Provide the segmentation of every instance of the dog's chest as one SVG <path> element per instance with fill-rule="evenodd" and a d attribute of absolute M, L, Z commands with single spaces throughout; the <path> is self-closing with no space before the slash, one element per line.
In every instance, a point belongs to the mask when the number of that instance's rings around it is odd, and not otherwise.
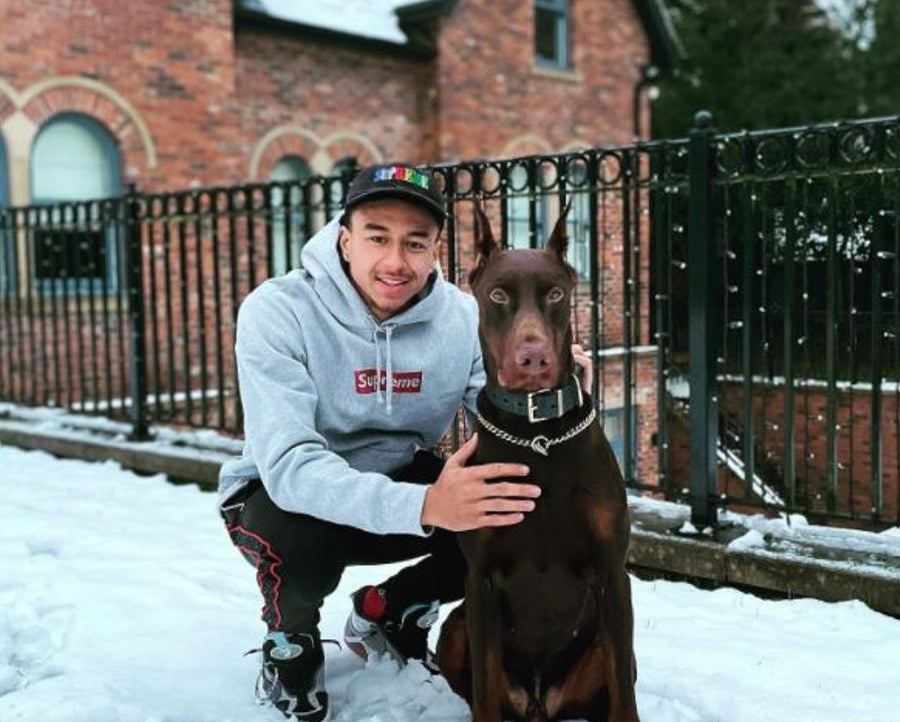
<path fill-rule="evenodd" d="M 480 572 L 489 580 L 497 593 L 501 611 L 501 633 L 504 647 L 528 655 L 558 653 L 580 635 L 591 635 L 596 629 L 593 584 L 595 567 L 590 557 L 591 540 L 579 523 L 552 529 L 539 523 L 542 513 L 534 512 L 530 520 L 511 528 L 493 530 L 491 552 L 482 560 L 484 565 Z"/>
<path fill-rule="evenodd" d="M 496 586 L 504 612 L 504 627 L 510 640 L 528 647 L 547 649 L 571 639 L 575 629 L 585 624 L 584 607 L 596 564 L 597 544 L 577 489 L 567 488 L 545 489 L 534 510 L 520 523 L 509 527 L 487 528 L 462 535 L 461 542 L 471 570 Z"/>

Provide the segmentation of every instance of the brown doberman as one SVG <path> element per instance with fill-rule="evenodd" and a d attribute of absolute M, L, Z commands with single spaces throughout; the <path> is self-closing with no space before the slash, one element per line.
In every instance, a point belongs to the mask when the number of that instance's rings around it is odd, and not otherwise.
<path fill-rule="evenodd" d="M 469 279 L 480 310 L 480 336 L 488 382 L 478 398 L 478 445 L 470 463 L 501 462 L 526 463 L 530 468 L 529 482 L 542 487 L 535 509 L 517 525 L 476 529 L 459 535 L 468 566 L 465 602 L 452 612 L 441 630 L 436 661 L 453 689 L 471 704 L 474 722 L 531 721 L 578 718 L 627 722 L 638 721 L 634 690 L 633 619 L 630 582 L 624 566 L 630 530 L 623 478 L 590 399 L 579 387 L 571 351 L 570 310 L 576 275 L 565 259 L 567 239 L 564 210 L 544 250 L 503 250 L 496 243 L 482 209 L 477 209 L 476 243 L 480 258 Z"/>

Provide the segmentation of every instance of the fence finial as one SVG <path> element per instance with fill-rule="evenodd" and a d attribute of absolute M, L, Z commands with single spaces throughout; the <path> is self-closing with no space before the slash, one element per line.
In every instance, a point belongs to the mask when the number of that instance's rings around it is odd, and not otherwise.
<path fill-rule="evenodd" d="M 696 128 L 701 129 L 708 129 L 712 123 L 712 113 L 707 110 L 699 110 L 694 116 L 694 123 Z"/>

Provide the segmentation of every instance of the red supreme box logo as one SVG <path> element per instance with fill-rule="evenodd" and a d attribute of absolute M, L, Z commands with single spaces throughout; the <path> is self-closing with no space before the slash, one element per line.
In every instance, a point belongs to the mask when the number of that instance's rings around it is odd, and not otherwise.
<path fill-rule="evenodd" d="M 386 372 L 382 370 L 379 377 L 375 369 L 363 369 L 355 371 L 355 378 L 356 392 L 360 394 L 374 393 L 377 389 L 376 382 L 382 391 L 387 390 L 387 379 Z M 393 372 L 392 377 L 392 393 L 421 393 L 422 371 L 408 371 L 406 372 Z"/>

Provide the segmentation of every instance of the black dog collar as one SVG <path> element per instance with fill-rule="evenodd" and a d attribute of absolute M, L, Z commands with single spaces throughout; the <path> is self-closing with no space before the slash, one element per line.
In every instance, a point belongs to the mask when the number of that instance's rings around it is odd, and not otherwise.
<path fill-rule="evenodd" d="M 531 424 L 559 418 L 582 404 L 582 391 L 577 376 L 573 375 L 569 381 L 563 386 L 532 392 L 522 392 L 510 391 L 489 383 L 484 388 L 486 396 L 494 406 L 509 413 L 527 418 Z"/>

